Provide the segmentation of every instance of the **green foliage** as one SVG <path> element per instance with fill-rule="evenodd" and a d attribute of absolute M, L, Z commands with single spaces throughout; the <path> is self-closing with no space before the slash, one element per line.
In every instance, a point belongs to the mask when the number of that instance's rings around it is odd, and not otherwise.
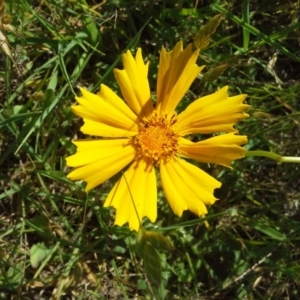
<path fill-rule="evenodd" d="M 228 66 L 227 64 L 223 64 L 212 68 L 204 74 L 201 81 L 202 81 L 202 83 L 208 82 L 212 82 L 216 80 L 218 77 L 222 75 L 227 68 Z"/>
<path fill-rule="evenodd" d="M 161 258 L 158 253 L 158 250 L 165 251 L 170 251 L 174 250 L 174 249 L 170 242 L 166 237 L 161 234 L 157 232 L 145 230 L 145 229 L 141 227 L 137 235 L 136 247 L 136 251 L 139 256 L 143 261 L 144 270 L 147 278 L 153 289 L 154 293 L 158 299 L 163 299 L 165 295 L 164 283 L 162 273 Z"/>
<path fill-rule="evenodd" d="M 222 19 L 222 15 L 216 15 L 208 21 L 208 23 L 203 26 L 196 32 L 193 43 L 194 47 L 200 50 L 204 50 L 208 46 L 211 41 L 211 36 L 214 34 Z"/>
<path fill-rule="evenodd" d="M 158 57 L 161 46 L 171 49 L 180 38 L 186 45 L 202 32 L 200 46 L 209 45 L 200 54 L 198 64 L 207 66 L 195 81 L 180 105 L 180 110 L 196 99 L 229 84 L 231 94 L 247 93 L 250 118 L 236 126 L 240 133 L 248 135 L 247 151 L 264 150 L 287 156 L 300 156 L 299 104 L 300 84 L 299 34 L 300 26 L 298 1 L 276 1 L 271 5 L 269 0 L 229 1 L 54 1 L 6 0 L 6 13 L 10 15 L 13 31 L 4 31 L 15 64 L 3 53 L 0 60 L 0 299 L 34 299 L 40 296 L 49 299 L 196 299 L 299 299 L 299 239 L 300 217 L 299 188 L 300 168 L 293 164 L 279 164 L 266 158 L 247 158 L 234 162 L 232 171 L 220 166 L 200 166 L 223 183 L 216 193 L 218 200 L 205 218 L 198 218 L 186 211 L 180 219 L 172 213 L 164 198 L 159 184 L 158 219 L 155 225 L 144 222 L 145 230 L 139 233 L 137 248 L 133 247 L 136 237 L 126 226 L 113 226 L 114 210 L 102 207 L 103 201 L 118 177 L 113 178 L 87 194 L 82 182 L 71 182 L 65 177 L 69 171 L 65 163 L 65 157 L 73 154 L 75 150 L 71 140 L 85 137 L 79 131 L 83 121 L 73 115 L 70 108 L 80 85 L 97 92 L 101 83 L 119 91 L 112 73 L 113 67 L 122 68 L 119 55 L 128 49 L 142 48 L 145 59 L 150 61 L 149 74 L 151 89 L 155 91 Z M 203 36 L 203 31 L 212 20 L 216 23 Z M 223 74 L 219 68 L 226 65 L 227 69 Z"/>
<path fill-rule="evenodd" d="M 47 248 L 44 244 L 45 243 L 39 243 L 33 245 L 30 250 L 30 262 L 32 267 L 35 268 L 39 265 L 42 260 L 47 257 L 51 250 Z"/>

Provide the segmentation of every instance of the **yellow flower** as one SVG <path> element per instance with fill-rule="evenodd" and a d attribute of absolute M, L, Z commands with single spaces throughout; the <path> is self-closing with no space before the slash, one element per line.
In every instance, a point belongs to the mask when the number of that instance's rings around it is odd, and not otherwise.
<path fill-rule="evenodd" d="M 184 50 L 182 42 L 178 42 L 172 51 L 161 50 L 157 82 L 156 104 L 152 99 L 148 79 L 148 63 L 144 63 L 139 47 L 134 58 L 129 50 L 122 57 L 124 70 L 115 69 L 114 73 L 125 102 L 106 86 L 102 84 L 100 90 L 96 95 L 81 88 L 82 97 L 75 97 L 79 105 L 72 107 L 73 112 L 84 119 L 84 124 L 81 129 L 82 133 L 102 138 L 73 141 L 77 148 L 77 153 L 67 158 L 67 165 L 76 168 L 67 177 L 73 180 L 83 180 L 87 182 L 86 191 L 91 190 L 128 166 L 107 197 L 104 206 L 113 206 L 116 210 L 115 224 L 122 226 L 128 222 L 131 230 L 138 230 L 143 217 L 148 217 L 153 223 L 157 217 L 157 204 L 156 169 L 158 169 L 167 200 L 176 215 L 181 216 L 184 210 L 189 210 L 199 216 L 207 213 L 206 205 L 212 205 L 216 200 L 213 194 L 214 189 L 221 187 L 221 183 L 185 159 L 192 159 L 200 162 L 220 164 L 229 167 L 232 160 L 244 157 L 245 150 L 240 145 L 247 143 L 247 136 L 236 135 L 233 124 L 249 116 L 244 112 L 249 106 L 243 103 L 246 95 L 228 97 L 227 86 L 212 94 L 193 101 L 184 111 L 177 115 L 175 109 L 195 78 L 204 67 L 199 67 L 196 63 L 199 51 L 194 49 L 190 43 Z M 225 133 L 196 142 L 183 137 L 195 133 L 209 134 L 217 132 Z"/>

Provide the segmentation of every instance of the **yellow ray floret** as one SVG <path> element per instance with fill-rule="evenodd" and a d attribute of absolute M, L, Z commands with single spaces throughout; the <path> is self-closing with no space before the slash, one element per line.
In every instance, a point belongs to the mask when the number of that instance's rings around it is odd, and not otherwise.
<path fill-rule="evenodd" d="M 197 167 L 181 159 L 175 161 L 160 165 L 160 172 L 162 183 L 166 197 L 173 211 L 176 215 L 181 216 L 184 210 L 189 210 L 199 216 L 206 214 L 207 210 L 205 205 L 212 205 L 216 200 L 213 194 L 214 189 L 220 187 L 221 183 Z"/>
<path fill-rule="evenodd" d="M 227 86 L 214 93 L 196 100 L 187 107 L 182 113 L 178 115 L 177 132 L 182 136 L 195 133 L 207 134 L 217 132 L 233 132 L 237 131 L 233 127 L 237 122 L 248 117 L 248 114 L 243 112 L 250 107 L 242 102 L 247 98 L 244 94 L 233 97 L 229 97 L 227 93 L 228 88 Z"/>
<path fill-rule="evenodd" d="M 123 70 L 114 69 L 114 73 L 115 77 L 120 87 L 123 96 L 125 100 L 131 109 L 138 115 L 142 113 L 146 115 L 150 114 L 153 110 L 153 106 L 152 104 L 149 84 L 147 76 L 148 76 L 148 63 L 144 64 L 141 53 L 141 49 L 139 48 L 134 59 L 130 51 L 128 51 L 122 55 L 122 60 L 124 68 Z"/>
<path fill-rule="evenodd" d="M 157 84 L 157 111 L 163 114 L 167 114 L 168 116 L 172 116 L 176 107 L 198 74 L 200 73 L 204 66 L 200 67 L 195 63 L 199 54 L 199 50 L 193 50 L 192 44 L 189 44 L 184 50 L 183 47 L 182 42 L 178 42 L 172 51 L 168 52 L 163 48 L 161 49 L 160 61 Z"/>
<path fill-rule="evenodd" d="M 225 166 L 230 167 L 231 162 L 236 159 L 243 158 L 245 155 L 245 149 L 239 146 L 247 143 L 247 137 L 245 136 L 236 135 L 233 133 L 229 133 L 209 138 L 199 142 L 195 143 L 183 138 L 180 139 L 179 153 L 187 157 L 195 160 L 200 162 L 220 164 Z"/>
<path fill-rule="evenodd" d="M 102 183 L 120 171 L 130 163 L 135 157 L 134 149 L 128 144 L 128 140 L 124 139 L 118 140 L 104 140 L 82 141 L 76 141 L 75 144 L 77 145 L 78 149 L 77 153 L 71 156 L 66 159 L 68 166 L 78 167 L 67 176 L 69 179 L 76 180 L 82 179 L 87 182 L 86 192 L 87 191 Z"/>
<path fill-rule="evenodd" d="M 140 161 L 131 165 L 128 170 L 124 172 L 119 180 L 109 194 L 104 204 L 105 207 L 112 206 L 116 208 L 116 213 L 115 224 L 122 226 L 123 225 L 128 222 L 131 230 L 138 230 L 142 220 L 146 215 L 153 223 L 156 219 L 157 215 L 157 193 L 155 171 L 153 167 L 149 167 L 144 161 Z"/>

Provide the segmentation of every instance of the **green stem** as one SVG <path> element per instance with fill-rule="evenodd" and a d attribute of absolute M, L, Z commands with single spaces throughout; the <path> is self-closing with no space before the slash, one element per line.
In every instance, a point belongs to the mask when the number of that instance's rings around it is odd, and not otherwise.
<path fill-rule="evenodd" d="M 277 154 L 266 151 L 262 151 L 258 150 L 260 151 L 246 151 L 245 157 L 259 156 L 266 157 L 274 160 L 278 162 L 296 163 L 300 163 L 300 157 L 295 157 L 281 156 Z"/>
<path fill-rule="evenodd" d="M 281 162 L 285 162 L 289 163 L 293 162 L 291 163 L 300 163 L 300 157 L 281 157 Z"/>

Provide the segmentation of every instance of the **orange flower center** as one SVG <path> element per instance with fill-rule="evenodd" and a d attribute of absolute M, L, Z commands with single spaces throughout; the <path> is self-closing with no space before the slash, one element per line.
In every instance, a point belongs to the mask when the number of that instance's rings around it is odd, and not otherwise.
<path fill-rule="evenodd" d="M 156 112 L 146 119 L 140 121 L 139 128 L 140 126 L 139 134 L 132 139 L 135 148 L 137 152 L 137 156 L 145 158 L 150 159 L 152 163 L 159 163 L 163 161 L 168 161 L 174 157 L 177 151 L 178 147 L 178 135 L 174 132 L 173 127 L 177 120 L 173 116 L 170 120 L 164 117 L 158 117 Z"/>

